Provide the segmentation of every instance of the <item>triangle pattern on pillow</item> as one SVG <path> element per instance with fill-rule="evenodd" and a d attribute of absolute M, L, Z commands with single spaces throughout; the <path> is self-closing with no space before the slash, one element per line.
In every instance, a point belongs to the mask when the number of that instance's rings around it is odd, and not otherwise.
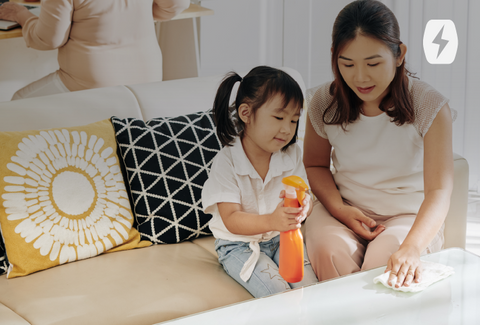
<path fill-rule="evenodd" d="M 212 216 L 203 214 L 201 200 L 201 194 L 204 182 L 207 180 L 213 159 L 222 147 L 217 137 L 211 111 L 169 118 L 155 118 L 145 122 L 139 119 L 120 119 L 115 117 L 111 119 L 115 129 L 117 139 L 124 162 L 133 202 L 134 211 L 138 225 L 138 229 L 143 238 L 157 244 L 170 243 L 175 243 L 211 234 L 207 224 Z"/>

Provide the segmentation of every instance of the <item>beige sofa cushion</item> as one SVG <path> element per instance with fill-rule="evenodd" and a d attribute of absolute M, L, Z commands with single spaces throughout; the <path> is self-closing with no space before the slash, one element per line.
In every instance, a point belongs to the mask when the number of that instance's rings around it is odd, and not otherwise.
<path fill-rule="evenodd" d="M 214 246 L 215 241 L 215 237 L 211 236 L 205 236 L 207 237 L 203 237 L 196 239 L 192 240 L 193 243 L 203 248 L 209 252 L 216 258 L 218 259 L 218 255 L 216 251 L 215 250 L 215 244 Z"/>
<path fill-rule="evenodd" d="M 118 86 L 116 87 L 109 87 L 52 95 L 0 103 L 0 110 L 1 114 L 0 123 L 0 131 L 16 131 L 35 130 L 59 127 L 67 127 L 84 125 L 102 120 L 107 119 L 114 115 L 121 118 L 135 117 L 136 118 L 142 118 L 140 107 L 136 97 L 126 86 Z"/>
<path fill-rule="evenodd" d="M 132 85 L 127 86 L 137 99 L 142 112 L 143 120 L 148 120 L 158 117 L 170 117 L 188 114 L 200 111 L 205 111 L 212 108 L 216 92 L 223 76 L 208 76 L 210 77 L 194 78 L 190 78 L 142 84 Z"/>
<path fill-rule="evenodd" d="M 9 308 L 2 304 L 0 304 L 0 319 L 3 324 L 16 325 L 28 325 L 31 324 L 18 315 Z"/>
<path fill-rule="evenodd" d="M 0 301 L 29 322 L 33 324 L 123 324 L 150 324 L 180 317 L 252 298 L 250 294 L 226 274 L 214 254 L 191 242 L 184 242 L 179 244 L 159 245 L 144 248 L 106 254 L 43 271 L 25 277 L 7 280 L 5 276 L 0 277 L 0 292 L 10 292 L 0 296 Z M 213 245 L 213 237 L 210 237 L 210 245 Z"/>

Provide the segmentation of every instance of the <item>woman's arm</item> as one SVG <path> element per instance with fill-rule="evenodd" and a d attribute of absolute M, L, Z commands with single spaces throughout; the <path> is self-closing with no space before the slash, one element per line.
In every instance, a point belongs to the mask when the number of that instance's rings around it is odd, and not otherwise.
<path fill-rule="evenodd" d="M 12 2 L 5 2 L 0 7 L 0 19 L 18 22 L 22 27 L 30 17 L 31 18 L 36 16 L 30 12 L 26 7 Z"/>
<path fill-rule="evenodd" d="M 344 207 L 343 201 L 335 184 L 330 168 L 331 151 L 332 147 L 327 139 L 323 138 L 316 133 L 307 114 L 306 123 L 306 127 L 304 143 L 304 156 L 303 160 L 312 192 L 322 203 L 330 213 L 335 214 Z"/>
<path fill-rule="evenodd" d="M 153 4 L 153 16 L 155 20 L 162 21 L 166 21 L 171 19 L 188 8 L 190 4 L 190 0 L 155 0 Z"/>
<path fill-rule="evenodd" d="M 392 273 L 389 279 L 389 283 L 393 282 L 394 275 L 398 275 L 396 286 L 409 285 L 413 280 L 419 282 L 421 278 L 420 255 L 433 239 L 440 229 L 448 212 L 453 185 L 453 163 L 452 140 L 452 123 L 450 107 L 446 104 L 440 110 L 424 138 L 424 190 L 425 196 L 414 223 L 406 238 L 397 252 L 392 255 L 388 262 L 386 272 L 391 269 Z"/>
<path fill-rule="evenodd" d="M 316 133 L 307 114 L 306 130 L 304 144 L 304 163 L 308 178 L 312 191 L 329 212 L 333 216 L 363 238 L 368 240 L 372 240 L 385 229 L 383 225 L 379 225 L 373 232 L 364 228 L 363 223 L 372 229 L 377 224 L 374 220 L 366 216 L 358 209 L 344 204 L 341 196 L 337 188 L 330 170 L 330 160 L 332 147 L 328 140 L 323 138 Z"/>
<path fill-rule="evenodd" d="M 43 0 L 39 17 L 34 16 L 26 20 L 23 27 L 23 36 L 27 46 L 39 50 L 52 50 L 63 46 L 68 40 L 72 23 L 73 11 L 73 0 L 51 0 L 49 1 L 44 1 Z"/>

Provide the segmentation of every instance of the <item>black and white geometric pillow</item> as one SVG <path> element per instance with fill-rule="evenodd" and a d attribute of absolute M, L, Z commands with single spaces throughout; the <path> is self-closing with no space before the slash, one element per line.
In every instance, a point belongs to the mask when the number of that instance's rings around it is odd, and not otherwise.
<path fill-rule="evenodd" d="M 6 274 L 8 266 L 8 262 L 2 236 L 0 236 L 0 275 Z"/>
<path fill-rule="evenodd" d="M 175 243 L 211 234 L 208 225 L 211 216 L 203 213 L 201 199 L 203 185 L 207 179 L 213 159 L 222 147 L 217 137 L 211 112 L 199 112 L 194 114 L 169 118 L 156 118 L 145 122 L 140 119 L 129 118 L 127 119 L 111 118 L 126 171 L 130 188 L 133 208 L 137 223 L 137 229 L 143 238 L 156 244 Z"/>

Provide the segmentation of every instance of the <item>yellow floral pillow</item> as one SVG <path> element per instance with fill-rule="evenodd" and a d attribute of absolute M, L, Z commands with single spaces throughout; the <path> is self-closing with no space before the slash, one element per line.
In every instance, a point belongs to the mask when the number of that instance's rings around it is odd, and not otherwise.
<path fill-rule="evenodd" d="M 9 264 L 6 277 L 11 278 L 25 275 L 65 263 L 87 258 L 106 252 L 149 246 L 150 242 L 140 241 L 140 235 L 134 227 L 132 213 L 116 152 L 116 144 L 113 127 L 108 119 L 85 126 L 37 131 L 13 132 L 0 132 L 0 223 Z"/>

